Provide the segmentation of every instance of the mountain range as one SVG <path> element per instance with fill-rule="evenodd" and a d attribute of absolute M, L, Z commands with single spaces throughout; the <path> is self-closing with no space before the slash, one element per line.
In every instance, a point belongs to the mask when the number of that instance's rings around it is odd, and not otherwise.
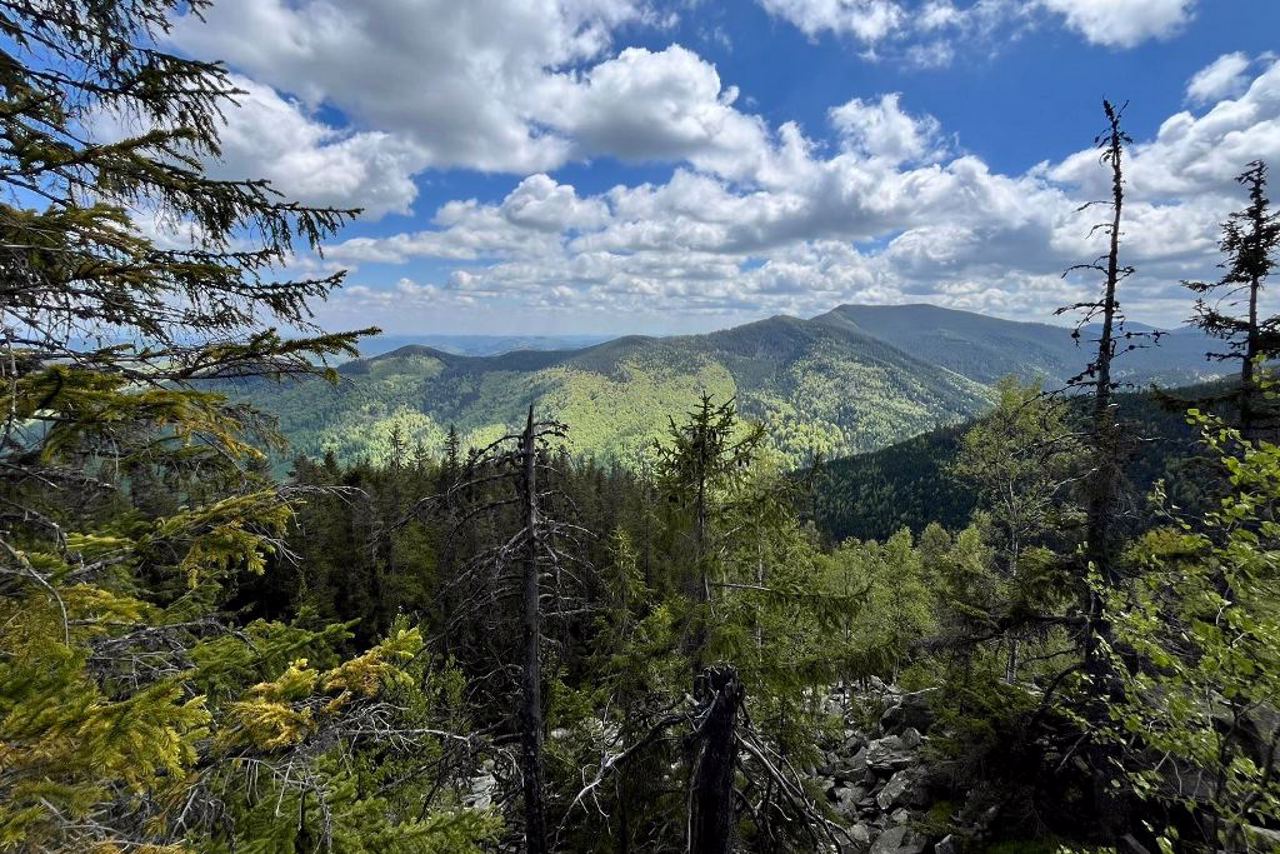
<path fill-rule="evenodd" d="M 514 335 L 448 334 L 424 334 L 416 335 L 394 334 L 383 334 L 360 339 L 359 348 L 361 358 L 372 358 L 407 346 L 418 345 L 430 347 L 454 355 L 483 356 L 495 355 L 518 350 L 554 350 L 583 348 L 606 341 L 615 336 L 582 334 L 560 335 Z"/>
<path fill-rule="evenodd" d="M 817 453 L 829 458 L 875 450 L 939 426 L 956 423 L 981 413 L 991 404 L 991 385 L 1003 376 L 1042 377 L 1046 387 L 1059 387 L 1088 363 L 1088 329 L 1079 347 L 1065 327 L 1007 320 L 926 305 L 886 306 L 845 305 L 810 319 L 780 316 L 707 334 L 666 337 L 628 336 L 574 349 L 520 350 L 491 355 L 464 355 L 415 343 L 340 366 L 338 386 L 309 380 L 280 387 L 249 386 L 243 392 L 254 404 L 277 416 L 295 451 L 312 455 L 332 451 L 344 459 L 386 457 L 395 432 L 408 444 L 439 450 L 451 425 L 467 446 L 487 443 L 518 422 L 529 405 L 569 425 L 571 450 L 607 459 L 631 461 L 705 393 L 718 400 L 735 398 L 742 414 L 765 424 L 777 449 L 795 464 Z M 1182 329 L 1163 336 L 1158 346 L 1144 347 L 1140 338 L 1117 362 L 1119 379 L 1132 384 L 1181 385 L 1214 377 L 1222 366 L 1204 359 L 1211 342 L 1194 330 Z"/>

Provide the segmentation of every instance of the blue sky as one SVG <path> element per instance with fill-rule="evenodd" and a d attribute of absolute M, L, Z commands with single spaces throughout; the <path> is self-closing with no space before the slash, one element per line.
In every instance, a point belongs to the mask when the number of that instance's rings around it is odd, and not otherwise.
<path fill-rule="evenodd" d="M 366 208 L 365 216 L 332 242 L 324 258 L 299 257 L 298 268 L 347 266 L 350 284 L 319 315 L 331 328 L 375 323 L 393 332 L 695 332 L 778 313 L 815 314 L 841 302 L 929 302 L 1016 318 L 1046 320 L 1054 307 L 1086 293 L 1091 283 L 1059 274 L 1100 251 L 1078 206 L 1106 187 L 1088 143 L 1101 126 L 1101 98 L 1129 101 L 1126 124 L 1134 140 L 1126 259 L 1140 268 L 1123 297 L 1132 316 L 1164 324 L 1185 319 L 1190 303 L 1178 280 L 1214 275 L 1216 223 L 1241 200 L 1231 178 L 1253 159 L 1280 159 L 1280 3 L 1270 0 L 527 0 L 220 0 L 204 23 L 183 19 L 171 38 L 181 51 L 227 61 L 247 92 L 224 132 L 226 174 L 266 176 L 303 201 Z"/>

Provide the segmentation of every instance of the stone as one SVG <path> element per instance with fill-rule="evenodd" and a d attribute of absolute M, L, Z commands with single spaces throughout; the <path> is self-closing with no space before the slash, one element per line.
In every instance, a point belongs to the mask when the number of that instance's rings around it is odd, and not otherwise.
<path fill-rule="evenodd" d="M 865 759 L 867 767 L 882 771 L 896 771 L 907 767 L 913 763 L 914 758 L 908 751 L 907 747 L 900 736 L 892 735 L 871 742 L 867 749 L 867 754 Z"/>
<path fill-rule="evenodd" d="M 885 710 L 880 719 L 880 726 L 886 732 L 898 732 L 907 727 L 911 727 L 926 733 L 937 719 L 928 702 L 934 689 L 928 689 L 923 691 L 903 694 L 896 702 Z"/>
<path fill-rule="evenodd" d="M 900 825 L 909 823 L 911 817 L 910 812 L 904 808 L 899 808 L 890 815 L 890 821 L 894 824 Z"/>
<path fill-rule="evenodd" d="M 917 749 L 923 742 L 923 737 L 918 729 L 912 727 L 908 727 L 902 731 L 901 737 L 903 746 L 908 749 Z"/>
<path fill-rule="evenodd" d="M 837 772 L 836 776 L 842 779 L 853 780 L 861 779 L 865 774 L 867 768 L 868 748 L 862 746 L 848 761 L 846 765 Z"/>
<path fill-rule="evenodd" d="M 902 770 L 894 774 L 877 796 L 877 802 L 882 810 L 889 810 L 898 805 L 911 788 L 915 781 L 912 772 L 908 770 Z"/>
<path fill-rule="evenodd" d="M 858 814 L 857 804 L 864 796 L 864 792 L 858 788 L 845 788 L 841 787 L 834 790 L 831 796 L 836 812 L 845 817 L 852 818 Z"/>
<path fill-rule="evenodd" d="M 934 845 L 934 854 L 959 854 L 959 846 L 953 835 L 948 835 Z"/>
<path fill-rule="evenodd" d="M 877 838 L 871 848 L 871 854 L 924 854 L 927 846 L 927 839 L 906 825 L 899 825 L 888 829 Z"/>
<path fill-rule="evenodd" d="M 492 795 L 497 785 L 495 777 L 490 774 L 482 774 L 472 780 L 471 791 L 464 799 L 464 804 L 472 808 L 481 810 L 488 809 L 492 803 Z"/>
<path fill-rule="evenodd" d="M 1224 710 L 1216 712 L 1212 715 L 1213 726 L 1220 732 L 1231 732 L 1234 740 L 1255 763 L 1262 765 L 1268 761 L 1276 730 L 1280 728 L 1280 714 L 1272 710 L 1258 709 L 1240 716 L 1237 720 L 1235 715 Z"/>
<path fill-rule="evenodd" d="M 1132 834 L 1126 834 L 1121 837 L 1121 841 L 1125 846 L 1121 850 L 1129 852 L 1129 854 L 1153 854 L 1150 850 L 1139 842 Z"/>

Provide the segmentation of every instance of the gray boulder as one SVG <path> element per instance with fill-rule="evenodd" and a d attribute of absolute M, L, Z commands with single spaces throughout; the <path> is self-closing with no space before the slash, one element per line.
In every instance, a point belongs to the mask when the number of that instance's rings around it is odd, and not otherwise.
<path fill-rule="evenodd" d="M 937 719 L 929 704 L 929 698 L 934 689 L 928 689 L 920 692 L 903 694 L 897 701 L 883 712 L 880 721 L 881 728 L 886 732 L 899 732 L 909 726 L 926 733 Z"/>
<path fill-rule="evenodd" d="M 914 757 L 900 736 L 892 735 L 871 742 L 867 749 L 867 753 L 865 759 L 867 767 L 880 771 L 898 771 L 913 764 Z"/>
<path fill-rule="evenodd" d="M 877 838 L 871 848 L 871 854 L 924 854 L 927 846 L 927 839 L 906 825 L 899 825 L 888 829 Z"/>
<path fill-rule="evenodd" d="M 869 751 L 867 747 L 860 747 L 842 768 L 837 768 L 835 776 L 840 779 L 853 780 L 859 780 L 864 776 L 867 768 Z"/>
<path fill-rule="evenodd" d="M 497 787 L 497 782 L 494 776 L 488 773 L 484 773 L 473 779 L 470 793 L 463 798 L 464 805 L 472 808 L 482 810 L 487 809 L 492 805 L 493 794 Z"/>
<path fill-rule="evenodd" d="M 855 818 L 858 814 L 858 804 L 865 796 L 865 791 L 858 787 L 840 787 L 833 790 L 830 795 L 835 811 L 844 818 Z"/>
<path fill-rule="evenodd" d="M 877 795 L 877 802 L 882 810 L 889 810 L 896 806 L 903 801 L 915 782 L 914 774 L 909 770 L 901 770 L 894 774 Z"/>

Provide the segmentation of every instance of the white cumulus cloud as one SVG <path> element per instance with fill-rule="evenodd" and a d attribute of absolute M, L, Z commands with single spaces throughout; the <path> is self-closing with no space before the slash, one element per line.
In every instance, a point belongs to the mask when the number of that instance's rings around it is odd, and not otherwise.
<path fill-rule="evenodd" d="M 1280 62 L 1273 62 L 1248 83 L 1240 97 L 1221 100 L 1201 115 L 1185 110 L 1165 119 L 1153 140 L 1140 141 L 1131 149 L 1126 177 L 1134 199 L 1153 200 L 1235 192 L 1234 178 L 1248 162 L 1259 159 L 1280 163 Z M 1105 195 L 1107 177 L 1096 169 L 1096 153 L 1086 150 L 1064 160 L 1051 173 L 1055 180 L 1076 184 L 1093 197 Z"/>
<path fill-rule="evenodd" d="M 1233 52 L 1221 56 L 1212 63 L 1196 73 L 1187 84 L 1186 92 L 1188 100 L 1202 104 L 1240 95 L 1246 88 L 1249 82 L 1247 71 L 1251 64 L 1250 58 L 1244 52 Z"/>
<path fill-rule="evenodd" d="M 1091 43 L 1113 47 L 1128 48 L 1148 40 L 1167 38 L 1177 33 L 1191 19 L 1197 0 L 1038 0 L 1043 7 L 1062 16 L 1069 27 L 1079 32 Z"/>
<path fill-rule="evenodd" d="M 349 132 L 336 129 L 311 116 L 300 104 L 282 98 L 272 89 L 242 77 L 233 81 L 245 94 L 238 97 L 240 107 L 224 111 L 225 124 L 221 131 L 222 161 L 212 166 L 211 173 L 229 178 L 267 178 L 287 196 L 309 204 L 364 208 L 366 217 L 377 218 L 387 213 L 409 213 L 418 190 L 411 176 L 427 162 L 424 150 L 409 139 L 382 131 Z"/>
<path fill-rule="evenodd" d="M 314 104 L 332 104 L 359 124 L 406 136 L 422 147 L 431 166 L 519 172 L 539 171 L 565 162 L 571 141 L 541 124 L 542 111 L 572 82 L 572 69 L 604 55 L 618 25 L 647 20 L 647 8 L 638 0 L 362 0 L 353 3 L 330 0 L 221 0 L 205 13 L 205 22 L 189 15 L 179 20 L 170 37 L 178 46 L 200 56 L 218 56 L 255 79 Z"/>
<path fill-rule="evenodd" d="M 906 13 L 902 6 L 893 0 L 760 0 L 761 5 L 771 14 L 788 21 L 811 37 L 827 31 L 842 35 L 851 35 L 866 43 L 874 43 L 887 37 L 904 24 Z"/>
<path fill-rule="evenodd" d="M 815 313 L 840 302 L 928 302 L 1019 317 L 1041 317 L 1088 294 L 1093 282 L 1077 276 L 1062 280 L 1061 271 L 1106 250 L 1094 226 L 1098 209 L 1080 209 L 1083 202 L 1105 195 L 1108 176 L 1092 148 L 1021 174 L 1002 174 L 972 154 L 950 151 L 936 119 L 910 111 L 909 99 L 892 94 L 850 101 L 829 112 L 840 147 L 824 148 L 791 125 L 764 133 L 751 175 L 690 164 L 663 181 L 618 187 L 588 196 L 541 173 L 521 181 L 499 202 L 454 201 L 440 207 L 429 229 L 390 237 L 350 240 L 331 247 L 332 259 L 443 263 L 448 271 L 430 282 L 433 304 L 520 305 L 531 311 L 599 312 L 617 320 L 630 314 L 743 318 L 768 312 Z M 1214 274 L 1219 222 L 1245 201 L 1232 177 L 1259 155 L 1280 161 L 1280 65 L 1260 72 L 1238 99 L 1223 100 L 1201 114 L 1179 113 L 1130 149 L 1123 254 L 1139 273 L 1125 282 L 1125 304 L 1132 316 L 1173 324 L 1185 318 L 1190 303 L 1177 282 Z"/>
<path fill-rule="evenodd" d="M 1045 313 L 1075 298 L 1088 283 L 1060 278 L 1061 269 L 1099 254 L 1092 211 L 1078 211 L 1082 202 L 1105 195 L 1107 176 L 1092 148 L 1021 174 L 1003 174 L 950 140 L 938 119 L 912 109 L 907 95 L 863 93 L 829 109 L 826 128 L 765 121 L 712 63 L 682 45 L 618 49 L 614 39 L 629 26 L 661 33 L 669 21 L 654 0 L 220 0 L 205 26 L 184 19 L 172 38 L 195 55 L 228 57 L 247 93 L 241 109 L 229 111 L 220 175 L 270 177 L 288 194 L 313 203 L 367 206 L 371 216 L 408 211 L 417 199 L 416 177 L 429 170 L 466 169 L 510 174 L 504 199 L 457 198 L 438 204 L 430 219 L 398 234 L 348 239 L 330 247 L 329 259 L 363 265 L 415 265 L 399 284 L 372 288 L 363 269 L 327 311 L 366 312 L 412 298 L 414 304 L 564 306 L 621 317 L 627 311 L 716 314 L 818 311 L 840 301 L 928 301 L 1006 314 Z M 1125 253 L 1140 273 L 1126 283 L 1128 308 L 1167 319 L 1178 279 L 1212 274 L 1218 221 L 1241 201 L 1233 176 L 1256 157 L 1280 162 L 1280 67 L 1228 53 L 1188 85 L 1188 106 L 1130 149 Z M 1120 48 L 1176 34 L 1196 10 L 1190 0 L 760 0 L 770 13 L 812 36 L 835 31 L 874 53 L 923 66 L 945 65 L 959 45 L 1055 18 L 1093 43 Z M 670 165 L 661 179 L 588 193 L 568 182 L 559 167 L 603 157 Z M 393 328 L 413 319 L 391 314 L 375 320 Z"/>
<path fill-rule="evenodd" d="M 763 145 L 765 130 L 759 120 L 739 112 L 732 105 L 738 95 L 734 88 L 724 88 L 715 67 L 688 49 L 675 45 L 657 53 L 641 48 L 626 48 L 615 58 L 599 63 L 578 79 L 565 81 L 561 92 L 541 111 L 542 119 L 574 140 L 585 156 L 605 154 L 629 160 L 680 161 L 725 154 L 736 157 L 749 156 Z"/>
<path fill-rule="evenodd" d="M 417 170 L 459 168 L 526 175 L 605 155 L 629 161 L 680 162 L 751 176 L 767 168 L 771 134 L 760 119 L 736 108 L 737 89 L 723 83 L 715 66 L 687 48 L 673 44 L 659 51 L 631 47 L 612 54 L 612 34 L 626 24 L 660 30 L 670 22 L 641 0 L 375 0 L 341 4 L 325 0 L 223 0 L 209 10 L 207 23 L 184 17 L 171 35 L 176 44 L 196 55 L 221 56 L 255 80 L 251 100 L 262 101 L 262 91 L 297 93 L 304 114 L 313 107 L 333 107 L 356 128 L 375 128 L 388 139 L 377 147 L 381 157 L 393 143 L 413 153 L 396 161 Z M 311 133 L 289 121 L 276 139 L 310 139 Z M 270 149 L 282 143 L 264 139 Z"/>
<path fill-rule="evenodd" d="M 938 153 L 941 126 L 934 117 L 926 115 L 913 117 L 901 109 L 899 92 L 882 96 L 878 102 L 867 102 L 856 98 L 830 111 L 831 120 L 845 145 L 852 150 L 861 151 L 871 156 L 887 158 L 894 163 L 927 159 Z"/>
<path fill-rule="evenodd" d="M 924 68 L 947 66 L 961 47 L 979 45 L 985 52 L 1018 37 L 1039 17 L 1049 16 L 1081 35 L 1090 43 L 1118 48 L 1130 48 L 1149 40 L 1167 38 L 1177 34 L 1193 15 L 1197 0 L 970 0 L 961 4 L 953 0 L 756 0 L 771 15 L 791 24 L 812 38 L 828 33 L 853 40 L 862 46 L 867 59 L 891 59 Z"/>

